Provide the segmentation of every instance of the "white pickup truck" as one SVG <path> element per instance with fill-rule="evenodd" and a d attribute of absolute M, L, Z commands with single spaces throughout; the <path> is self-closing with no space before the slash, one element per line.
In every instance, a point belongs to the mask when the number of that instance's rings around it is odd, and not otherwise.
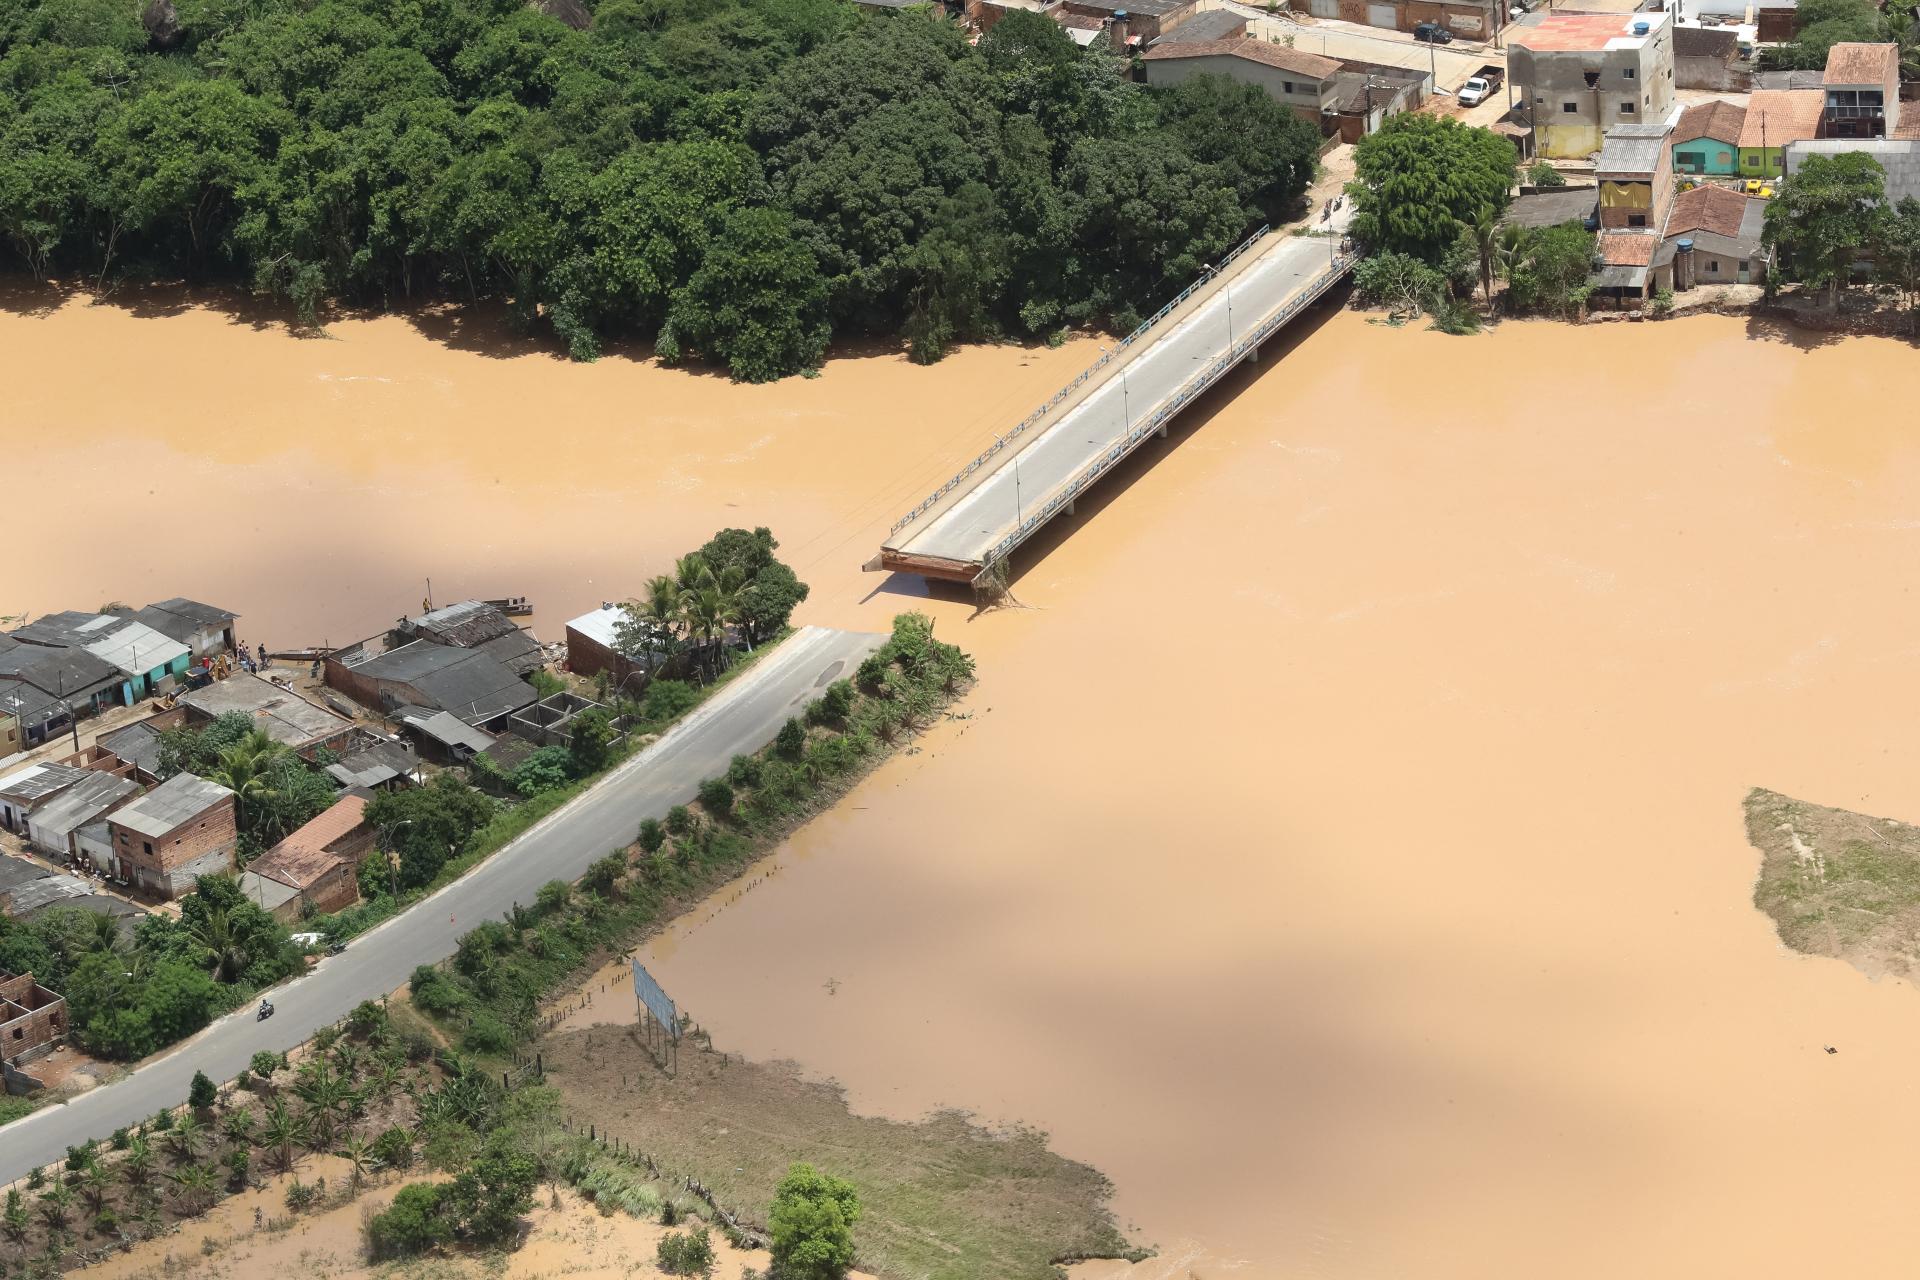
<path fill-rule="evenodd" d="M 1500 86 L 1504 78 L 1504 68 L 1491 64 L 1485 64 L 1467 79 L 1457 94 L 1457 101 L 1463 106 L 1475 106 L 1489 98 Z"/>

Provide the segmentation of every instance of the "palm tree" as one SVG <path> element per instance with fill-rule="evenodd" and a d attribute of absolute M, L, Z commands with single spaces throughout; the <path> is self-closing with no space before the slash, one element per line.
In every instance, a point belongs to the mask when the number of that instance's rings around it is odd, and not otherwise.
<path fill-rule="evenodd" d="M 262 1136 L 265 1143 L 274 1151 L 281 1172 L 292 1170 L 294 1145 L 302 1138 L 303 1127 L 281 1098 L 276 1098 L 268 1112 Z"/>
<path fill-rule="evenodd" d="M 252 806 L 264 802 L 273 789 L 270 767 L 276 758 L 289 749 L 275 741 L 263 731 L 255 729 L 221 752 L 218 766 L 208 775 L 209 779 L 226 786 L 236 793 L 236 823 L 243 831 L 249 827 Z"/>
<path fill-rule="evenodd" d="M 88 1161 L 81 1171 L 78 1183 L 81 1194 L 93 1214 L 98 1215 L 102 1210 L 113 1183 L 113 1177 L 96 1158 Z"/>
<path fill-rule="evenodd" d="M 206 1136 L 206 1125 L 189 1110 L 179 1118 L 167 1136 L 167 1141 L 177 1161 L 185 1162 L 193 1160 L 198 1154 L 200 1145 Z"/>
<path fill-rule="evenodd" d="M 649 624 L 647 654 L 651 658 L 654 642 L 659 642 L 660 661 L 656 666 L 664 666 L 670 663 L 676 654 L 686 619 L 686 593 L 677 579 L 663 575 L 654 578 L 648 583 L 646 600 L 640 609 L 641 618 Z"/>
<path fill-rule="evenodd" d="M 40 1194 L 38 1204 L 41 1215 L 49 1230 L 56 1231 L 64 1229 L 71 1217 L 74 1199 L 71 1189 L 62 1181 L 55 1181 Z"/>
<path fill-rule="evenodd" d="M 311 1145 L 317 1150 L 330 1146 L 341 1116 L 355 1105 L 357 1097 L 348 1080 L 334 1072 L 325 1058 L 311 1060 L 303 1069 L 293 1089 L 305 1104 L 304 1117 Z"/>
<path fill-rule="evenodd" d="M 1500 228 L 1496 212 L 1489 205 L 1479 211 L 1471 228 L 1479 261 L 1483 287 L 1488 305 L 1492 306 L 1496 251 L 1500 235 Z"/>
<path fill-rule="evenodd" d="M 174 1193 L 179 1207 L 190 1216 L 198 1216 L 211 1206 L 217 1194 L 218 1179 L 213 1167 L 195 1162 L 167 1175 L 175 1185 Z"/>
<path fill-rule="evenodd" d="M 349 1134 L 334 1153 L 349 1163 L 350 1186 L 352 1194 L 357 1195 L 367 1175 L 378 1169 L 381 1162 L 372 1152 L 370 1143 L 359 1134 Z"/>
<path fill-rule="evenodd" d="M 1531 263 L 1530 239 L 1527 228 L 1510 224 L 1501 228 L 1494 250 L 1494 268 L 1498 276 L 1511 283 L 1516 272 L 1523 270 Z"/>
<path fill-rule="evenodd" d="M 136 1189 L 146 1186 L 151 1179 L 153 1170 L 153 1153 L 150 1141 L 145 1136 L 137 1136 L 131 1139 L 125 1156 L 117 1163 L 120 1178 L 131 1188 Z"/>
<path fill-rule="evenodd" d="M 364 1050 L 358 1045 L 351 1041 L 344 1039 L 336 1043 L 332 1051 L 333 1064 L 344 1078 L 351 1080 L 357 1077 L 365 1056 Z"/>
<path fill-rule="evenodd" d="M 223 1136 L 233 1148 L 249 1148 L 254 1142 L 255 1117 L 250 1109 L 241 1108 L 230 1112 L 224 1117 L 221 1126 Z"/>
<path fill-rule="evenodd" d="M 4 1213 L 0 1213 L 0 1231 L 16 1244 L 24 1243 L 31 1225 L 30 1217 L 19 1188 L 9 1189 L 6 1197 Z"/>

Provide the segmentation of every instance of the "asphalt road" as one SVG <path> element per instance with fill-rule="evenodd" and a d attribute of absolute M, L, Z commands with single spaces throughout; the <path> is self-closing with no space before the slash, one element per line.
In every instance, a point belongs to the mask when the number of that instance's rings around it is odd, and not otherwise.
<path fill-rule="evenodd" d="M 1090 463 L 1129 435 L 1131 429 L 1204 367 L 1330 268 L 1331 246 L 1327 238 L 1291 236 L 1283 232 L 1270 235 L 1253 259 L 1183 318 L 1152 334 L 1143 350 L 969 490 L 917 520 L 889 544 L 906 553 L 980 564 L 990 549 Z M 1349 211 L 1343 210 L 1337 226 L 1342 226 Z"/>
<path fill-rule="evenodd" d="M 692 798 L 700 781 L 723 772 L 733 755 L 758 749 L 772 739 L 781 724 L 885 640 L 885 636 L 809 627 L 794 635 L 641 754 L 454 883 L 351 943 L 346 951 L 272 992 L 276 1016 L 259 1023 L 251 1007 L 229 1016 L 124 1078 L 0 1128 L 0 1185 L 64 1157 L 66 1148 L 137 1123 L 163 1107 L 182 1103 L 197 1069 L 222 1082 L 237 1076 L 257 1050 L 286 1051 L 347 1014 L 359 1001 L 379 998 L 402 986 L 416 966 L 451 956 L 460 935 L 484 920 L 500 918 L 513 903 L 531 904 L 541 884 L 579 878 L 593 861 L 632 841 L 640 821 Z"/>

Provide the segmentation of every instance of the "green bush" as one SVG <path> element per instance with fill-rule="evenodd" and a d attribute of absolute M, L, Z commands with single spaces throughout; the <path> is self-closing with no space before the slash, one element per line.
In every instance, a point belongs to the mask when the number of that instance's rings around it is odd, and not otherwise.
<path fill-rule="evenodd" d="M 769 1217 L 774 1272 L 785 1280 L 843 1280 L 854 1261 L 852 1227 L 861 1213 L 857 1192 L 849 1182 L 821 1173 L 807 1163 L 793 1164 L 777 1188 Z"/>
<path fill-rule="evenodd" d="M 808 718 L 811 723 L 825 725 L 843 725 L 853 705 L 854 691 L 850 681 L 838 680 L 829 685 L 820 698 L 808 707 Z"/>
<path fill-rule="evenodd" d="M 717 818 L 725 818 L 731 814 L 735 798 L 733 789 L 725 780 L 715 778 L 701 782 L 698 792 L 699 803 L 710 814 Z"/>
<path fill-rule="evenodd" d="M 483 1009 L 473 1013 L 471 1025 L 467 1028 L 462 1038 L 462 1047 L 469 1052 L 487 1055 L 496 1055 L 508 1052 L 515 1042 L 516 1038 L 510 1028 L 492 1013 Z"/>
<path fill-rule="evenodd" d="M 643 719 L 655 725 L 661 725 L 676 719 L 699 702 L 699 692 L 692 686 L 680 680 L 655 680 L 647 689 L 641 704 Z"/>
<path fill-rule="evenodd" d="M 670 1275 L 710 1277 L 717 1263 L 708 1230 L 703 1227 L 695 1231 L 686 1233 L 670 1232 L 662 1236 L 657 1245 L 657 1264 L 660 1270 Z"/>
<path fill-rule="evenodd" d="M 188 1101 L 190 1106 L 202 1110 L 212 1107 L 217 1100 L 218 1095 L 217 1088 L 213 1081 L 201 1071 L 196 1071 L 191 1080 Z"/>
<path fill-rule="evenodd" d="M 649 818 L 641 823 L 638 831 L 637 842 L 643 851 L 650 855 L 658 852 L 665 842 L 667 833 L 660 820 Z"/>
<path fill-rule="evenodd" d="M 443 1200 L 443 1186 L 429 1183 L 412 1183 L 400 1189 L 387 1209 L 369 1219 L 365 1230 L 369 1251 L 376 1260 L 416 1255 L 450 1239 L 452 1228 Z"/>
<path fill-rule="evenodd" d="M 740 789 L 748 789 L 758 784 L 760 776 L 760 762 L 755 755 L 735 755 L 729 765 L 726 780 L 734 787 Z"/>
<path fill-rule="evenodd" d="M 1664 286 L 1659 288 L 1654 292 L 1649 308 L 1652 315 L 1657 316 L 1666 316 L 1673 311 L 1675 303 L 1674 295 L 1672 289 Z"/>
<path fill-rule="evenodd" d="M 371 1144 L 371 1153 L 385 1168 L 402 1169 L 410 1167 L 414 1156 L 412 1134 L 398 1127 L 388 1127 Z"/>
<path fill-rule="evenodd" d="M 774 751 L 784 759 L 791 761 L 798 760 L 802 755 L 806 741 L 806 729 L 797 718 L 789 718 L 782 726 L 775 738 Z"/>
<path fill-rule="evenodd" d="M 694 826 L 694 817 L 689 808 L 683 805 L 676 805 L 669 810 L 666 820 L 666 829 L 674 835 L 683 836 L 691 832 Z"/>
<path fill-rule="evenodd" d="M 1536 187 L 1563 187 L 1567 185 L 1565 177 L 1551 164 L 1543 160 L 1532 163 L 1526 172 L 1526 184 Z"/>

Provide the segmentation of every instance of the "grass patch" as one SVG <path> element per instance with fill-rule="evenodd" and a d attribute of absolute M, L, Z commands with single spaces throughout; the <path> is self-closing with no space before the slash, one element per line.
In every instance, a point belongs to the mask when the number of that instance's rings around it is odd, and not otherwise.
<path fill-rule="evenodd" d="M 671 1177 L 687 1172 L 707 1183 L 720 1203 L 764 1226 L 754 1207 L 767 1205 L 791 1162 L 806 1161 L 857 1186 L 863 1210 L 854 1234 L 861 1268 L 883 1276 L 936 1280 L 1058 1280 L 1057 1260 L 1131 1255 L 1107 1208 L 1110 1186 L 1098 1171 L 1049 1151 L 1044 1135 L 1034 1131 L 990 1132 L 949 1111 L 911 1124 L 851 1114 L 838 1088 L 802 1079 L 792 1065 L 743 1062 L 683 1043 L 677 1078 L 650 1070 L 630 1028 L 605 1026 L 549 1037 L 543 1043 L 548 1081 L 581 1124 L 591 1116 L 599 1131 L 640 1149 Z M 609 1174 L 610 1191 L 624 1190 L 623 1180 Z"/>
<path fill-rule="evenodd" d="M 1920 957 L 1920 829 L 1905 823 L 1807 803 L 1757 788 L 1745 800 L 1749 840 L 1763 856 L 1754 891 L 1754 904 L 1773 919 L 1784 943 L 1796 950 L 1845 960 L 1870 975 L 1912 976 Z"/>

